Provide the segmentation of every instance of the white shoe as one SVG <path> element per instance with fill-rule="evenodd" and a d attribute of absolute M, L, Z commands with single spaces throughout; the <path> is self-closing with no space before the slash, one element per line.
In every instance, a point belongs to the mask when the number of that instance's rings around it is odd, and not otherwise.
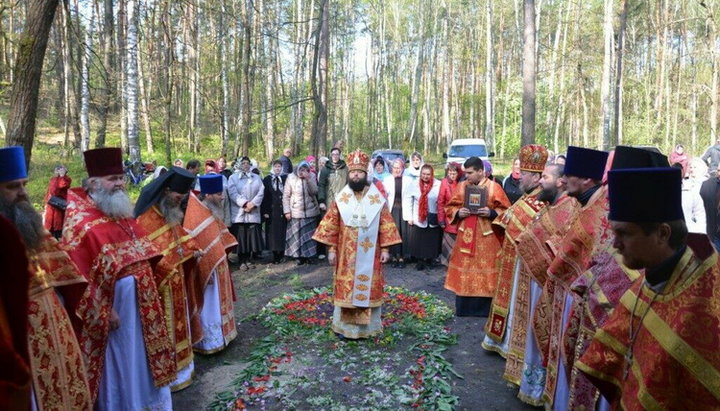
<path fill-rule="evenodd" d="M 228 261 L 235 264 L 236 263 L 239 261 L 238 256 L 236 253 L 230 253 L 228 256 Z"/>
<path fill-rule="evenodd" d="M 320 260 L 324 260 L 326 257 L 326 255 L 322 255 L 322 254 L 318 256 L 319 261 Z"/>

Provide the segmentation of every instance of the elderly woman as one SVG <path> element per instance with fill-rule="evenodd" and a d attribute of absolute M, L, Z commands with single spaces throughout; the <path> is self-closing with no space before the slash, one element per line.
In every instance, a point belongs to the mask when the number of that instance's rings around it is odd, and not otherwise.
<path fill-rule="evenodd" d="M 457 225 L 448 221 L 446 216 L 445 207 L 455 192 L 457 187 L 463 176 L 462 166 L 459 163 L 453 162 L 448 165 L 445 178 L 441 181 L 438 199 L 438 221 L 440 226 L 443 230 L 443 235 L 440 260 L 442 264 L 447 266 L 451 252 L 455 243 L 457 232 Z"/>
<path fill-rule="evenodd" d="M 402 239 L 402 243 L 391 247 L 389 251 L 393 260 L 392 267 L 405 268 L 405 258 L 409 252 L 409 227 L 406 221 L 411 218 L 410 211 L 403 208 L 403 193 L 406 188 L 409 179 L 404 178 L 405 163 L 402 159 L 398 158 L 393 161 L 391 169 L 391 174 L 385 177 L 383 181 L 383 186 L 386 192 L 387 196 L 386 204 L 391 212 L 393 219 Z"/>
<path fill-rule="evenodd" d="M 315 175 L 310 172 L 308 163 L 304 161 L 297 166 L 296 171 L 288 176 L 285 184 L 283 198 L 283 208 L 288 225 L 286 236 L 286 242 L 285 255 L 292 258 L 296 258 L 298 266 L 308 263 L 314 263 L 313 259 L 316 254 L 316 243 L 312 238 L 318 223 L 317 218 L 320 213 L 317 201 L 318 188 Z"/>
<path fill-rule="evenodd" d="M 55 167 L 53 177 L 50 179 L 47 192 L 44 200 L 45 204 L 44 221 L 45 228 L 57 239 L 61 238 L 65 214 L 65 209 L 62 204 L 67 198 L 67 192 L 70 187 L 72 180 L 67 174 L 67 170 L 65 166 L 61 164 Z"/>
<path fill-rule="evenodd" d="M 238 240 L 237 252 L 240 269 L 244 271 L 256 267 L 250 260 L 253 254 L 258 255 L 263 250 L 260 209 L 264 196 L 264 188 L 263 183 L 259 176 L 251 171 L 251 163 L 249 157 L 241 157 L 239 164 L 240 172 L 232 174 L 228 182 L 228 192 L 232 225 L 231 230 Z"/>
<path fill-rule="evenodd" d="M 438 196 L 441 182 L 434 178 L 434 171 L 432 166 L 426 164 L 421 167 L 420 176 L 418 180 L 409 184 L 404 197 L 406 202 L 405 207 L 411 211 L 411 218 L 408 222 L 410 229 L 410 255 L 417 260 L 416 269 L 421 270 L 432 266 L 434 260 L 438 255 L 440 246 L 441 232 L 438 221 Z"/>

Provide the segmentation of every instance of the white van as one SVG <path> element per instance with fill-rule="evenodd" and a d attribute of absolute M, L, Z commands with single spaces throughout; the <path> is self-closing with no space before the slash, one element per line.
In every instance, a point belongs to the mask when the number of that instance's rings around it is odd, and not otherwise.
<path fill-rule="evenodd" d="M 484 160 L 488 160 L 488 158 L 494 156 L 494 152 L 488 152 L 486 144 L 484 139 L 456 139 L 449 145 L 447 153 L 442 154 L 445 159 L 446 157 L 446 165 L 452 162 L 456 162 L 462 165 L 468 158 L 474 156 Z"/>

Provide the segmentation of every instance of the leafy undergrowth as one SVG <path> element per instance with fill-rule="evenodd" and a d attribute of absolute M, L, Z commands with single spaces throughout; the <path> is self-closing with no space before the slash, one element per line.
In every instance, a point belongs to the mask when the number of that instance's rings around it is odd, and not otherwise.
<path fill-rule="evenodd" d="M 257 343 L 246 361 L 248 365 L 235 379 L 229 389 L 217 394 L 209 409 L 214 410 L 311 409 L 344 410 L 416 408 L 426 410 L 450 410 L 459 400 L 452 393 L 450 378 L 461 378 L 443 356 L 444 351 L 458 340 L 443 324 L 453 315 L 451 309 L 434 296 L 423 292 L 413 292 L 397 287 L 386 287 L 382 315 L 383 333 L 373 338 L 361 340 L 340 340 L 331 330 L 333 306 L 329 287 L 280 296 L 270 301 L 256 317 L 271 333 Z"/>

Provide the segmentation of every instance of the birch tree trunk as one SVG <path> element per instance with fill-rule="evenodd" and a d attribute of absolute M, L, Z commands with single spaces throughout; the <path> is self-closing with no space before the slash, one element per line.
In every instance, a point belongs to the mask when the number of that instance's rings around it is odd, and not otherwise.
<path fill-rule="evenodd" d="M 604 5 L 604 21 L 603 25 L 604 45 L 603 71 L 601 83 L 601 111 L 600 126 L 597 146 L 606 151 L 610 145 L 610 132 L 611 110 L 610 105 L 611 101 L 610 92 L 611 74 L 613 38 L 614 32 L 612 23 L 613 7 L 613 0 L 605 0 Z"/>
<path fill-rule="evenodd" d="M 26 165 L 29 166 L 31 159 L 35 130 L 38 96 L 44 58 L 50 30 L 58 4 L 58 0 L 28 0 L 29 5 L 25 28 L 19 40 L 19 50 L 15 68 L 15 76 L 10 96 L 10 110 L 7 127 L 6 142 L 7 146 L 22 146 L 24 149 Z"/>
<path fill-rule="evenodd" d="M 422 78 L 424 59 L 424 50 L 425 52 L 424 40 L 421 33 L 420 36 L 421 36 L 418 47 L 418 55 L 415 67 L 411 96 L 409 121 L 407 135 L 407 140 L 412 144 L 414 139 L 417 120 L 417 108 L 418 104 L 420 83 Z"/>
<path fill-rule="evenodd" d="M 118 0 L 118 28 L 117 32 L 118 58 L 118 65 L 117 69 L 120 74 L 120 80 L 118 84 L 119 90 L 119 95 L 121 95 L 120 129 L 121 147 L 124 153 L 128 154 L 128 134 L 127 130 L 128 124 L 127 99 L 127 74 L 126 70 L 127 60 L 127 22 L 127 2 L 130 0 Z"/>
<path fill-rule="evenodd" d="M 145 133 L 146 147 L 148 153 L 154 153 L 153 135 L 150 121 L 149 104 L 149 98 L 146 83 L 146 74 L 143 67 L 143 59 L 141 53 L 138 57 L 138 75 L 139 95 L 141 106 L 141 111 Z M 151 83 L 150 79 L 148 78 L 148 82 Z"/>
<path fill-rule="evenodd" d="M 89 80 L 91 60 L 92 49 L 95 18 L 95 9 L 92 8 L 90 20 L 84 48 L 84 53 L 81 80 L 81 111 L 80 115 L 81 121 L 81 129 L 82 135 L 80 149 L 83 152 L 89 149 L 90 137 L 90 130 L 89 111 L 90 99 Z"/>
<path fill-rule="evenodd" d="M 521 146 L 534 143 L 535 139 L 536 93 L 536 68 L 535 37 L 536 33 L 535 24 L 535 0 L 524 0 L 524 12 L 523 79 L 522 125 L 521 140 Z"/>
<path fill-rule="evenodd" d="M 495 149 L 495 85 L 494 76 L 495 72 L 494 61 L 494 49 L 492 29 L 493 29 L 493 8 L 491 0 L 486 2 L 486 91 L 486 115 L 485 134 L 486 142 L 493 152 Z"/>
<path fill-rule="evenodd" d="M 199 98 L 198 94 L 199 80 L 199 42 L 200 32 L 198 26 L 198 11 L 196 3 L 190 2 L 188 5 L 188 14 L 187 23 L 190 27 L 190 43 L 188 49 L 188 62 L 190 66 L 189 86 L 188 129 L 187 139 L 192 148 L 192 152 L 198 153 L 200 143 L 197 129 L 198 127 L 198 105 Z"/>
<path fill-rule="evenodd" d="M 138 109 L 138 74 L 137 70 L 138 36 L 138 23 L 139 3 L 135 0 L 127 0 L 127 50 L 126 71 L 127 83 L 125 88 L 127 97 L 127 126 L 129 157 L 131 162 L 141 161 L 141 155 L 139 142 Z"/>

